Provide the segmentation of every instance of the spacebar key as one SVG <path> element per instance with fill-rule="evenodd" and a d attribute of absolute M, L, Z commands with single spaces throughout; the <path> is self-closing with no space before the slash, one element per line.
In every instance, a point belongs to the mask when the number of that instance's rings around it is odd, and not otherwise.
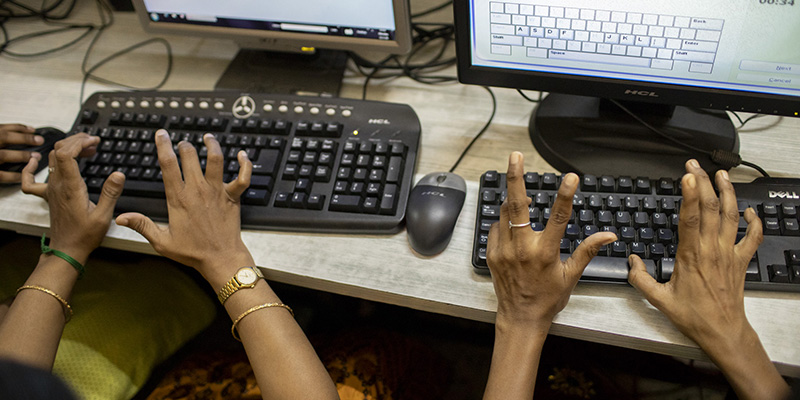
<path fill-rule="evenodd" d="M 628 263 L 626 258 L 598 256 L 592 259 L 584 271 L 580 279 L 583 281 L 597 281 L 627 283 L 628 278 Z M 655 278 L 655 261 L 643 258 L 643 261 L 649 274 Z M 561 254 L 562 260 L 566 260 L 570 254 Z"/>
<path fill-rule="evenodd" d="M 160 198 L 165 198 L 165 191 L 163 182 L 159 181 L 135 181 L 129 180 L 125 182 L 123 193 L 124 196 L 126 196 Z"/>

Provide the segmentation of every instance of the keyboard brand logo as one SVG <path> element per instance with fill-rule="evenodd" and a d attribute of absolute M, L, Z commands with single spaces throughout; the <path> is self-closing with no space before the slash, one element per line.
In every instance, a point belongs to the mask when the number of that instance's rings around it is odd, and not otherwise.
<path fill-rule="evenodd" d="M 247 96 L 241 96 L 234 102 L 232 110 L 235 117 L 240 119 L 244 119 L 250 117 L 254 113 L 255 109 L 255 101 L 251 97 Z"/>
<path fill-rule="evenodd" d="M 630 89 L 626 90 L 625 90 L 624 94 L 629 95 L 633 95 L 649 97 L 659 97 L 659 95 L 655 92 L 639 90 L 635 90 Z"/>
<path fill-rule="evenodd" d="M 389 119 L 369 119 L 368 123 L 370 124 L 383 125 L 390 125 L 391 123 Z"/>
<path fill-rule="evenodd" d="M 796 192 L 778 191 L 769 191 L 769 198 L 793 199 L 800 199 L 800 197 Z"/>

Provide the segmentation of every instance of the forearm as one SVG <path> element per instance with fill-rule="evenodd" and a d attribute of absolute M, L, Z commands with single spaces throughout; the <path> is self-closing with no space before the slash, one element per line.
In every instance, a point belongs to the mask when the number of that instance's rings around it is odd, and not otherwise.
<path fill-rule="evenodd" d="M 498 319 L 495 331 L 496 335 L 489 376 L 484 396 L 484 400 L 495 399 L 513 400 L 518 399 L 530 400 L 533 395 L 540 357 L 550 324 L 548 321 L 530 325 L 506 322 Z"/>
<path fill-rule="evenodd" d="M 64 306 L 52 296 L 39 290 L 27 289 L 19 292 L 0 323 L 0 357 L 8 358 L 43 369 L 50 370 L 53 364 L 60 339 L 66 321 Z M 43 255 L 33 272 L 25 283 L 25 286 L 35 286 L 47 289 L 69 301 L 73 287 L 78 277 L 77 271 L 65 261 L 52 255 Z M 85 263 L 85 258 L 78 262 Z"/>
<path fill-rule="evenodd" d="M 783 399 L 789 396 L 789 386 L 780 375 L 764 349 L 756 333 L 748 323 L 744 328 L 737 330 L 738 337 L 733 337 L 728 340 L 709 341 L 700 345 L 723 373 L 737 394 L 740 399 Z"/>
<path fill-rule="evenodd" d="M 271 307 L 252 312 L 240 320 L 237 326 L 237 332 L 243 343 L 264 398 L 299 399 L 338 399 L 335 387 L 330 377 L 304 333 L 288 310 L 280 307 Z M 231 295 L 225 303 L 225 309 L 233 321 L 252 307 L 268 303 L 281 303 L 280 299 L 272 290 L 267 282 L 262 280 L 253 289 L 241 289 Z M 244 257 L 236 264 L 236 268 L 217 268 L 216 271 L 231 269 L 225 273 L 220 273 L 215 277 L 207 277 L 215 291 L 222 287 L 240 266 L 255 265 Z"/>

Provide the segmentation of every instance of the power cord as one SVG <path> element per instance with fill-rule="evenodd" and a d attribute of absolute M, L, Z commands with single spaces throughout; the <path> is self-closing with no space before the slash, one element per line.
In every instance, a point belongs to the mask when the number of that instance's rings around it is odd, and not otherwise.
<path fill-rule="evenodd" d="M 112 85 L 131 90 L 155 90 L 161 88 L 168 80 L 171 75 L 173 64 L 173 56 L 171 47 L 168 41 L 162 38 L 152 38 L 130 46 L 102 59 L 90 67 L 87 67 L 89 57 L 95 46 L 105 29 L 112 25 L 114 21 L 113 16 L 113 12 L 109 6 L 102 0 L 97 0 L 98 13 L 100 16 L 102 24 L 98 29 L 97 33 L 90 43 L 82 61 L 81 70 L 83 74 L 79 100 L 82 106 L 84 97 L 85 86 L 89 79 L 108 85 Z M 138 87 L 110 80 L 96 75 L 94 72 L 107 63 L 132 52 L 137 49 L 144 47 L 151 44 L 160 44 L 165 47 L 167 58 L 167 68 L 163 78 L 157 85 L 150 87 Z"/>
<path fill-rule="evenodd" d="M 529 97 L 520 89 L 516 89 L 517 92 L 525 99 L 530 102 L 534 103 L 538 103 L 542 101 L 543 97 L 543 92 L 539 91 L 538 98 L 534 99 Z"/>
<path fill-rule="evenodd" d="M 765 177 L 770 177 L 767 172 L 756 164 L 742 160 L 741 156 L 737 153 L 732 152 L 720 149 L 710 151 L 699 148 L 680 141 L 668 135 L 662 131 L 652 126 L 619 102 L 613 99 L 608 99 L 614 104 L 641 124 L 661 137 L 677 145 L 696 152 L 707 155 L 711 158 L 711 160 L 726 169 L 730 169 L 739 165 L 744 165 L 754 169 L 760 173 Z"/>
<path fill-rule="evenodd" d="M 68 3 L 64 0 L 58 0 L 47 6 L 44 1 L 40 10 L 13 0 L 0 0 L 0 32 L 3 36 L 0 46 L 0 55 L 6 55 L 19 58 L 27 58 L 45 56 L 68 48 L 78 43 L 91 34 L 97 27 L 91 24 L 62 23 L 61 21 L 67 18 L 72 14 L 77 0 L 73 0 Z M 69 32 L 74 30 L 85 30 L 76 38 L 64 44 L 42 51 L 31 53 L 24 53 L 11 50 L 8 48 L 29 40 Z M 41 19 L 45 24 L 59 26 L 56 28 L 26 34 L 12 38 L 6 26 L 7 21 L 23 19 Z M 65 9 L 59 13 L 55 11 L 65 4 Z"/>
<path fill-rule="evenodd" d="M 105 84 L 133 90 L 154 90 L 163 86 L 170 77 L 173 64 L 172 50 L 169 42 L 161 38 L 152 38 L 125 48 L 101 60 L 90 67 L 89 58 L 97 43 L 105 30 L 114 24 L 114 12 L 104 0 L 96 0 L 97 11 L 100 19 L 99 24 L 93 23 L 74 23 L 60 22 L 70 17 L 74 10 L 77 0 L 56 0 L 50 4 L 44 0 L 40 9 L 36 9 L 32 7 L 14 0 L 0 0 L 0 32 L 2 36 L 0 43 L 0 54 L 20 58 L 26 58 L 46 56 L 73 46 L 95 33 L 91 40 L 82 60 L 81 69 L 83 76 L 80 92 L 79 102 L 82 107 L 86 83 L 89 79 Z M 164 77 L 157 85 L 150 87 L 138 87 L 100 77 L 95 73 L 99 68 L 111 61 L 149 44 L 161 44 L 165 47 L 167 56 L 167 67 Z M 9 47 L 33 39 L 70 32 L 75 30 L 84 30 L 79 36 L 64 44 L 39 52 L 27 53 L 9 50 Z M 57 25 L 58 28 L 45 30 L 31 33 L 12 38 L 7 30 L 6 23 L 11 20 L 30 19 L 39 18 L 49 25 Z"/>
<path fill-rule="evenodd" d="M 730 111 L 731 114 L 739 121 L 740 125 L 737 129 L 741 129 L 742 128 L 749 122 L 754 119 L 759 118 L 765 116 L 765 114 L 755 114 L 743 120 L 738 114 L 738 113 L 734 111 Z"/>
<path fill-rule="evenodd" d="M 453 172 L 458 166 L 462 160 L 469 151 L 476 141 L 486 132 L 493 121 L 496 114 L 497 108 L 497 100 L 495 95 L 490 87 L 483 86 L 483 88 L 487 90 L 491 97 L 492 101 L 492 111 L 490 117 L 482 128 L 475 136 L 463 151 L 457 160 L 454 164 L 450 169 L 449 172 Z"/>

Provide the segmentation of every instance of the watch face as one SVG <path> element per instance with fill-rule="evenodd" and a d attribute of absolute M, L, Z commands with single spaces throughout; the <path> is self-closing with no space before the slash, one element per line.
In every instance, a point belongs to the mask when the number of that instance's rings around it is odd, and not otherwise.
<path fill-rule="evenodd" d="M 236 276 L 238 281 L 243 284 L 251 284 L 255 282 L 258 278 L 254 271 L 250 268 L 243 268 L 238 271 Z"/>

